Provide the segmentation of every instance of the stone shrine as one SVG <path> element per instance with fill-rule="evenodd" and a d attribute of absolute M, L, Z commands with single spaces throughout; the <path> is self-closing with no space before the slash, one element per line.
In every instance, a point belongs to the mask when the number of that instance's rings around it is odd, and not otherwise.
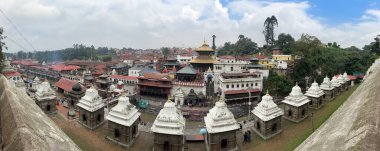
<path fill-rule="evenodd" d="M 254 121 L 255 121 L 253 130 L 261 137 L 266 140 L 274 136 L 282 131 L 282 115 L 284 114 L 282 110 L 273 102 L 273 97 L 269 95 L 268 91 L 266 95 L 262 97 L 262 101 L 256 106 L 252 112 L 254 117 Z"/>
<path fill-rule="evenodd" d="M 284 103 L 284 118 L 297 123 L 301 121 L 308 116 L 309 112 L 309 104 L 310 100 L 304 95 L 303 94 L 300 87 L 299 87 L 297 83 L 292 89 L 291 94 L 290 92 L 289 96 L 285 97 L 285 100 L 281 101 Z"/>
<path fill-rule="evenodd" d="M 310 100 L 309 107 L 317 109 L 321 107 L 322 107 L 323 103 L 323 98 L 325 94 L 324 93 L 320 88 L 317 82 L 315 80 L 305 94 L 307 96 L 308 96 L 311 101 Z"/>
<path fill-rule="evenodd" d="M 56 108 L 56 97 L 54 91 L 50 88 L 50 84 L 47 82 L 42 82 L 38 87 L 37 91 L 35 94 L 35 101 L 38 106 L 46 113 L 55 113 L 57 109 Z"/>
<path fill-rule="evenodd" d="M 99 95 L 97 90 L 92 87 L 88 89 L 87 88 L 85 96 L 83 96 L 77 105 L 79 112 L 79 117 L 78 122 L 84 126 L 92 130 L 96 128 L 100 125 L 104 123 L 104 104 L 102 99 Z"/>

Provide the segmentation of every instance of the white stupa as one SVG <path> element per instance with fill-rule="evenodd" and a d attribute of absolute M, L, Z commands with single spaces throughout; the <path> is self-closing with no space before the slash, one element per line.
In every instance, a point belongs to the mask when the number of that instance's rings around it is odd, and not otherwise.
<path fill-rule="evenodd" d="M 262 97 L 262 101 L 256 106 L 252 112 L 255 115 L 263 121 L 268 121 L 275 118 L 283 115 L 284 113 L 273 101 L 273 97 L 269 95 L 268 91 L 266 95 Z"/>
<path fill-rule="evenodd" d="M 307 91 L 305 94 L 306 96 L 315 97 L 313 98 L 318 98 L 324 95 L 324 93 L 320 88 L 317 82 L 315 81 L 314 81 L 311 86 Z"/>
<path fill-rule="evenodd" d="M 106 118 L 108 120 L 116 123 L 122 125 L 130 127 L 128 126 L 130 126 L 140 117 L 141 113 L 139 113 L 136 107 L 129 102 L 129 98 L 123 95 L 118 98 L 118 104 L 114 107 L 112 108 L 110 112 Z"/>
<path fill-rule="evenodd" d="M 99 95 L 97 90 L 93 87 L 92 87 L 88 89 L 87 88 L 86 92 L 85 96 L 84 96 L 80 99 L 78 104 L 77 105 L 77 106 L 82 108 L 90 112 L 92 112 L 96 111 L 104 106 L 104 104 L 101 97 Z"/>
<path fill-rule="evenodd" d="M 344 79 L 342 74 L 339 74 L 337 79 L 338 81 L 341 85 L 344 84 L 345 84 L 346 80 Z"/>
<path fill-rule="evenodd" d="M 112 75 L 117 75 L 117 73 L 115 69 L 112 70 Z"/>
<path fill-rule="evenodd" d="M 180 88 L 176 90 L 175 95 L 175 104 L 178 105 L 183 105 L 184 103 L 185 94 L 181 88 Z"/>
<path fill-rule="evenodd" d="M 113 88 L 113 91 L 118 93 L 122 93 L 124 90 L 124 83 L 122 81 L 118 81 L 117 85 L 115 85 L 117 86 Z"/>
<path fill-rule="evenodd" d="M 185 119 L 182 114 L 180 110 L 175 107 L 175 103 L 173 102 L 172 101 L 170 97 L 169 98 L 165 104 L 163 109 L 161 109 L 152 126 L 151 129 L 152 132 L 157 133 L 175 135 L 184 135 L 185 123 Z"/>
<path fill-rule="evenodd" d="M 341 85 L 335 76 L 333 76 L 331 82 L 331 86 L 337 88 L 339 88 Z"/>
<path fill-rule="evenodd" d="M 36 76 L 33 81 L 32 84 L 32 88 L 37 89 L 38 89 L 38 86 L 43 82 L 37 77 L 39 76 Z"/>
<path fill-rule="evenodd" d="M 348 78 L 347 72 L 344 72 L 343 77 L 343 78 L 346 82 L 351 80 Z"/>
<path fill-rule="evenodd" d="M 289 96 L 285 97 L 285 100 L 281 101 L 284 103 L 297 107 L 299 107 L 311 101 L 304 95 L 303 94 L 300 87 L 299 87 L 297 83 L 292 89 L 291 94 L 290 92 Z"/>
<path fill-rule="evenodd" d="M 35 95 L 35 96 L 38 101 L 47 100 L 51 100 L 56 98 L 54 91 L 52 90 L 49 83 L 47 82 L 42 82 L 38 87 L 37 91 Z"/>
<path fill-rule="evenodd" d="M 232 113 L 227 107 L 227 105 L 222 97 L 221 98 L 215 105 L 212 109 L 210 109 L 208 114 L 204 118 L 205 123 L 206 127 L 208 133 L 217 133 L 230 131 L 239 129 L 240 127 L 235 119 L 233 114 Z"/>
<path fill-rule="evenodd" d="M 331 81 L 330 83 L 330 79 L 326 76 L 320 86 L 320 89 L 330 91 L 334 89 L 334 86 L 333 88 Z"/>

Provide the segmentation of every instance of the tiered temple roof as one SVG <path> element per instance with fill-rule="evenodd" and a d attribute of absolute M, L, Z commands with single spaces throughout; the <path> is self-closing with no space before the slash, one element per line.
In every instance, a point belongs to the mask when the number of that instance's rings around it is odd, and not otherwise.
<path fill-rule="evenodd" d="M 330 83 L 330 79 L 326 76 L 320 86 L 320 89 L 325 90 L 331 91 L 331 90 L 335 88 L 333 87 L 331 81 Z"/>
<path fill-rule="evenodd" d="M 152 126 L 151 131 L 157 133 L 167 134 L 174 135 L 182 135 L 184 134 L 185 124 L 185 119 L 182 114 L 180 110 L 175 107 L 175 103 L 173 103 L 170 97 L 165 104 L 163 109 L 161 109 Z"/>
<path fill-rule="evenodd" d="M 313 98 L 318 98 L 324 95 L 324 93 L 320 88 L 317 82 L 315 81 L 314 81 L 311 86 L 307 91 L 305 94 L 306 96 L 315 97 Z"/>
<path fill-rule="evenodd" d="M 78 106 L 88 111 L 93 112 L 103 107 L 104 105 L 104 104 L 101 97 L 99 96 L 98 91 L 94 88 L 92 87 L 88 89 L 87 88 L 85 96 L 83 96 L 77 105 Z"/>
<path fill-rule="evenodd" d="M 333 76 L 331 82 L 331 86 L 336 87 L 340 87 L 341 85 L 335 76 Z"/>
<path fill-rule="evenodd" d="M 47 82 L 41 82 L 43 83 L 39 85 L 37 91 L 35 95 L 37 100 L 39 101 L 42 100 L 49 99 L 49 100 L 57 98 L 56 97 L 54 91 L 50 88 L 50 84 Z"/>
<path fill-rule="evenodd" d="M 256 106 L 252 112 L 252 113 L 258 117 L 262 120 L 264 121 L 268 121 L 275 118 L 283 115 L 284 114 L 282 110 L 273 102 L 273 97 L 269 95 L 268 91 L 267 94 L 264 96 L 263 97 L 261 102 Z"/>
<path fill-rule="evenodd" d="M 130 126 L 140 117 L 141 113 L 139 113 L 137 109 L 134 105 L 129 102 L 129 98 L 123 95 L 121 96 L 120 96 L 118 100 L 118 104 L 114 107 L 111 110 L 107 117 L 106 116 L 107 120 L 126 126 Z"/>
<path fill-rule="evenodd" d="M 303 105 L 311 101 L 304 95 L 303 94 L 300 87 L 299 87 L 297 83 L 292 89 L 291 93 L 289 94 L 290 95 L 284 98 L 286 99 L 281 102 L 294 106 L 298 107 Z"/>
<path fill-rule="evenodd" d="M 227 106 L 223 98 L 221 98 L 209 112 L 206 117 L 204 117 L 205 124 L 207 129 L 208 133 L 217 133 L 230 131 L 234 130 L 239 129 L 239 126 L 232 113 L 227 107 Z"/>

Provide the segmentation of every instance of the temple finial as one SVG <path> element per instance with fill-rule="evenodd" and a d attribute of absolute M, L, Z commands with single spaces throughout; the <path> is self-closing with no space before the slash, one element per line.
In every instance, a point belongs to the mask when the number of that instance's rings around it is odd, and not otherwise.
<path fill-rule="evenodd" d="M 269 95 L 269 90 L 267 88 L 266 95 Z"/>
<path fill-rule="evenodd" d="M 296 83 L 296 86 L 298 86 L 298 80 Z"/>

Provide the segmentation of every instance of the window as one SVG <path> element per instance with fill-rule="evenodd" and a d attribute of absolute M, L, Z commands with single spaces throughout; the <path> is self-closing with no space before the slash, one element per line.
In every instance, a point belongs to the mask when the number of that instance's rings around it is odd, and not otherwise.
<path fill-rule="evenodd" d="M 232 83 L 231 87 L 234 88 L 234 85 Z"/>
<path fill-rule="evenodd" d="M 231 67 L 231 71 L 233 71 L 233 67 Z"/>
<path fill-rule="evenodd" d="M 288 116 L 291 117 L 292 115 L 292 111 L 290 110 L 288 110 Z"/>
<path fill-rule="evenodd" d="M 244 88 L 244 84 L 241 84 L 241 87 Z"/>
<path fill-rule="evenodd" d="M 301 114 L 303 117 L 306 113 L 306 110 L 304 109 L 302 109 Z"/>
<path fill-rule="evenodd" d="M 256 127 L 259 131 L 261 127 L 261 126 L 259 121 L 257 121 L 256 123 Z"/>
<path fill-rule="evenodd" d="M 239 88 L 239 84 L 237 84 L 237 88 Z"/>
<path fill-rule="evenodd" d="M 100 122 L 101 122 L 101 114 L 98 114 L 97 117 L 97 121 Z"/>
<path fill-rule="evenodd" d="M 253 83 L 251 83 L 251 87 L 253 87 Z"/>
<path fill-rule="evenodd" d="M 255 87 L 256 86 L 259 84 L 255 83 Z"/>
<path fill-rule="evenodd" d="M 249 87 L 249 84 L 247 82 L 246 87 Z"/>
<path fill-rule="evenodd" d="M 221 146 L 222 150 L 223 148 L 227 148 L 228 141 L 226 140 L 228 139 L 222 139 L 221 142 Z"/>
<path fill-rule="evenodd" d="M 50 105 L 47 105 L 47 109 L 45 110 L 50 111 L 50 107 L 51 109 Z"/>
<path fill-rule="evenodd" d="M 229 88 L 229 85 L 226 85 L 226 88 Z"/>

